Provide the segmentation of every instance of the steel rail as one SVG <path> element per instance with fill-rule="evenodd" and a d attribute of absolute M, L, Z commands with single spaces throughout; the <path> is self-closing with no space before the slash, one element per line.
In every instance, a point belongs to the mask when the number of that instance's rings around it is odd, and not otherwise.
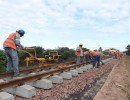
<path fill-rule="evenodd" d="M 73 64 L 75 62 L 69 62 L 65 63 L 53 64 L 42 64 L 33 68 L 21 70 L 20 73 L 20 74 L 24 73 L 26 73 L 24 74 L 38 71 L 48 68 L 57 67 L 61 66 L 61 67 L 69 64 Z M 13 72 L 10 72 L 6 73 L 0 74 L 0 79 L 8 77 L 13 77 Z"/>
<path fill-rule="evenodd" d="M 0 88 L 1 90 L 5 88 L 7 88 L 19 86 L 29 82 L 35 81 L 42 78 L 48 76 L 48 75 L 52 76 L 50 75 L 55 75 L 55 74 L 63 72 L 68 70 L 73 69 L 77 67 L 79 67 L 83 65 L 90 64 L 88 63 L 85 63 L 81 64 L 77 64 L 62 68 L 63 69 L 58 69 L 46 72 L 42 73 L 39 73 L 35 75 L 24 77 L 18 78 L 8 81 L 7 81 L 0 83 Z"/>

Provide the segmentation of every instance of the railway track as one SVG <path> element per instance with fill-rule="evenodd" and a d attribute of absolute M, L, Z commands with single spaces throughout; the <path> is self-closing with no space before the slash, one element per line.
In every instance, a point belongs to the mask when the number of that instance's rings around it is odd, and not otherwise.
<path fill-rule="evenodd" d="M 77 68 L 79 68 L 86 65 L 90 64 L 91 62 L 80 64 L 74 64 L 74 62 L 70 62 L 68 63 L 52 64 L 42 64 L 36 67 L 29 69 L 25 69 L 20 71 L 20 74 L 24 74 L 24 76 L 20 75 L 22 76 L 18 78 L 13 78 L 10 80 L 6 80 L 2 82 L 0 82 L 0 90 L 1 92 L 5 90 L 5 89 L 18 87 L 23 85 L 27 83 L 27 84 L 31 82 L 33 82 L 39 80 L 43 78 L 50 77 L 54 75 L 61 74 L 61 73 L 76 69 Z M 0 79 L 9 78 L 7 77 L 12 77 L 13 73 L 3 73 L 5 74 L 0 74 Z M 27 75 L 31 73 L 36 73 L 32 75 Z"/>
<path fill-rule="evenodd" d="M 55 67 L 55 69 L 51 70 L 46 71 L 48 72 L 39 73 L 35 74 L 37 75 L 25 76 L 27 77 L 16 78 L 12 80 L 7 81 L 0 83 L 0 89 L 2 89 L 12 87 L 19 86 L 32 81 L 35 81 L 44 77 L 51 76 L 56 74 L 61 73 L 65 71 L 68 71 L 76 68 L 87 64 L 90 64 L 90 62 L 81 64 L 72 64 L 75 62 L 69 62 L 69 63 L 53 64 L 44 64 L 31 69 L 27 69 L 23 70 L 20 71 L 20 74 L 25 74 L 35 72 L 42 71 L 42 70 Z M 5 74 L 1 74 L 0 76 L 1 80 L 2 78 L 6 78 L 14 75 L 12 74 L 14 73 L 3 73 Z"/>
<path fill-rule="evenodd" d="M 28 68 L 21 70 L 20 69 L 20 74 L 24 74 L 28 73 L 37 72 L 45 69 L 56 68 L 62 68 L 68 65 L 74 64 L 76 62 L 67 62 L 67 63 L 53 64 L 41 64 L 38 66 L 36 66 L 33 68 L 26 69 Z M 8 77 L 13 77 L 13 73 L 11 72 L 7 72 L 9 73 L 4 73 L 0 74 L 0 79 Z"/>

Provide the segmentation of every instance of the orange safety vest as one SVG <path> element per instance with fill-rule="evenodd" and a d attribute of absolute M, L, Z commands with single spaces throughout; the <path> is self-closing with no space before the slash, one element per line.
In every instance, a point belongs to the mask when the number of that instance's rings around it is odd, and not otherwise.
<path fill-rule="evenodd" d="M 101 53 L 93 51 L 92 54 L 92 56 L 96 56 L 96 55 Z"/>
<path fill-rule="evenodd" d="M 112 51 L 111 50 L 110 55 L 114 55 L 114 52 Z"/>
<path fill-rule="evenodd" d="M 87 51 L 85 51 L 84 53 L 84 57 L 85 56 L 90 53 Z"/>
<path fill-rule="evenodd" d="M 92 53 L 92 56 L 96 56 L 96 52 L 94 51 L 90 53 Z"/>
<path fill-rule="evenodd" d="M 82 48 L 81 48 L 77 47 L 76 49 L 75 55 L 77 56 L 81 56 L 81 54 Z M 78 51 L 77 49 L 78 48 Z"/>
<path fill-rule="evenodd" d="M 98 53 L 102 56 L 103 56 L 103 53 L 101 52 Z"/>
<path fill-rule="evenodd" d="M 19 34 L 15 32 L 16 33 L 11 33 L 5 41 L 4 40 L 3 46 L 5 47 L 9 47 L 16 50 L 15 37 L 16 34 Z"/>
<path fill-rule="evenodd" d="M 81 55 L 80 51 L 76 51 L 75 54 L 76 56 L 80 56 Z"/>
<path fill-rule="evenodd" d="M 122 54 L 122 52 L 119 52 L 119 56 L 123 55 Z"/>
<path fill-rule="evenodd" d="M 119 51 L 118 52 L 117 50 L 116 55 L 119 56 Z"/>

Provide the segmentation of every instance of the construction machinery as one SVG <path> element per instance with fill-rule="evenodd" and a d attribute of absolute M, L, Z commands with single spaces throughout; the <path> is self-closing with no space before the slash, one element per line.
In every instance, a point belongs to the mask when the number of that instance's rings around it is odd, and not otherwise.
<path fill-rule="evenodd" d="M 61 55 L 58 54 L 58 51 L 54 50 L 50 50 L 48 54 L 49 55 L 45 55 L 46 60 L 50 62 L 53 61 L 58 62 L 59 58 Z"/>
<path fill-rule="evenodd" d="M 56 62 L 58 62 L 59 58 L 61 55 L 58 54 L 58 52 L 53 50 L 49 51 L 49 54 L 44 56 L 46 57 L 44 58 L 38 58 L 37 56 L 36 49 L 34 48 L 25 48 L 25 50 L 21 50 L 21 51 L 26 53 L 30 56 L 25 58 L 26 66 L 30 66 L 29 65 L 34 63 L 36 61 L 43 63 L 55 61 Z M 34 51 L 34 55 L 27 51 L 28 50 L 33 50 Z"/>

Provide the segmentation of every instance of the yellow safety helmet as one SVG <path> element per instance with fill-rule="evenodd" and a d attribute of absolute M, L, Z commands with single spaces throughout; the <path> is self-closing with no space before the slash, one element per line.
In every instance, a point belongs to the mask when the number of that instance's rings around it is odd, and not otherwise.
<path fill-rule="evenodd" d="M 89 52 L 93 52 L 93 50 L 89 50 Z"/>
<path fill-rule="evenodd" d="M 78 44 L 82 46 L 83 46 L 83 43 Z"/>

